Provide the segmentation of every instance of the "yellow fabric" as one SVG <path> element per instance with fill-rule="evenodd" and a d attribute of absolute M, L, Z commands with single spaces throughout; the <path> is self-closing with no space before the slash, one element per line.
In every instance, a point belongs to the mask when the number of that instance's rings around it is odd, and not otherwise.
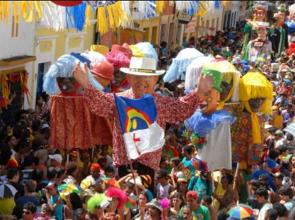
<path fill-rule="evenodd" d="M 94 51 L 102 54 L 105 55 L 109 52 L 109 48 L 108 47 L 104 45 L 99 45 L 100 44 L 96 45 L 91 45 L 90 50 L 90 51 Z"/>
<path fill-rule="evenodd" d="M 217 110 L 222 110 L 223 109 L 226 102 L 230 100 L 233 94 L 234 89 L 233 85 L 230 90 L 230 91 L 227 96 L 224 100 L 220 100 L 218 106 L 217 105 Z"/>
<path fill-rule="evenodd" d="M 137 57 L 144 57 L 144 53 L 135 45 L 130 45 L 129 48 L 130 48 L 132 52 L 132 56 Z"/>
<path fill-rule="evenodd" d="M 265 98 L 264 102 L 260 108 L 259 112 L 266 114 L 271 114 L 271 109 L 273 89 L 271 82 L 267 80 L 267 78 L 261 73 L 256 70 L 251 70 L 245 75 L 241 78 L 239 86 L 239 97 L 244 107 L 251 114 L 252 126 L 252 135 L 254 144 L 261 144 L 262 142 L 261 137 L 261 133 L 259 121 L 256 113 L 252 112 L 251 108 L 248 102 L 250 99 L 259 98 Z"/>
<path fill-rule="evenodd" d="M 33 21 L 41 19 L 41 18 L 43 14 L 43 2 L 37 1 L 22 1 L 21 4 L 22 11 L 22 15 L 25 21 L 28 22 L 33 22 Z M 35 15 L 36 13 L 36 17 Z"/>
<path fill-rule="evenodd" d="M 278 129 L 282 129 L 283 127 L 283 116 L 281 115 L 275 115 L 273 121 L 273 126 Z"/>
<path fill-rule="evenodd" d="M 90 4 L 87 4 L 86 10 L 85 13 L 85 19 L 86 17 L 85 22 L 85 26 L 86 28 L 90 26 L 91 25 L 90 22 L 91 17 L 92 13 L 92 9 Z"/>
<path fill-rule="evenodd" d="M 241 102 L 242 101 L 247 101 L 254 98 L 264 98 L 268 100 L 272 101 L 273 95 L 273 88 L 271 82 L 267 80 L 267 78 L 261 73 L 257 71 L 250 71 L 245 75 L 241 78 L 240 83 L 239 94 Z M 271 111 L 271 106 L 264 106 L 263 113 L 270 113 Z"/>
<path fill-rule="evenodd" d="M 116 28 L 120 27 L 120 26 L 124 21 L 125 23 L 128 19 L 132 19 L 133 18 L 128 18 L 126 13 L 123 11 L 122 7 L 122 3 L 123 2 L 119 1 L 117 2 L 113 5 L 112 6 L 113 16 L 114 14 L 115 26 Z"/>
<path fill-rule="evenodd" d="M 13 4 L 13 15 L 15 19 L 15 22 L 18 23 L 20 22 L 20 14 L 21 6 L 22 2 L 20 2 L 14 1 Z"/>
<path fill-rule="evenodd" d="M 15 203 L 14 198 L 6 198 L 4 199 L 0 199 L 0 215 L 11 215 L 15 206 Z"/>
<path fill-rule="evenodd" d="M 228 61 L 219 61 L 217 62 L 211 62 L 211 63 L 206 65 L 213 69 L 220 71 L 223 75 L 222 77 L 223 81 L 227 81 L 227 82 L 233 79 L 232 73 L 237 73 L 238 71 L 234 65 Z"/>
<path fill-rule="evenodd" d="M 156 12 L 157 14 L 161 14 L 163 12 L 165 4 L 165 1 L 156 1 Z"/>
<path fill-rule="evenodd" d="M 225 195 L 225 190 L 222 188 L 221 181 L 222 174 L 221 171 L 216 171 L 212 172 L 212 177 L 213 181 L 217 183 L 217 185 L 214 191 L 214 193 L 216 193 L 219 197 L 223 197 L 224 193 Z M 219 200 L 213 199 L 213 204 L 212 202 L 213 207 L 217 209 L 218 210 L 220 205 L 218 201 Z"/>
<path fill-rule="evenodd" d="M 107 9 L 109 21 L 109 26 L 111 29 L 115 29 L 116 25 L 115 24 L 114 16 L 112 10 L 112 5 L 109 5 L 106 7 Z"/>
<path fill-rule="evenodd" d="M 88 189 L 92 184 L 93 186 L 94 181 L 93 177 L 91 176 L 92 175 L 88 176 L 81 181 L 80 187 L 84 190 Z"/>
<path fill-rule="evenodd" d="M 198 10 L 197 15 L 198 16 L 202 17 L 206 15 L 208 11 L 208 2 L 204 1 L 199 1 L 199 6 Z"/>
<path fill-rule="evenodd" d="M 6 23 L 8 22 L 8 18 L 10 7 L 10 2 L 8 1 L 0 1 L 0 22 L 4 22 Z"/>
<path fill-rule="evenodd" d="M 104 34 L 108 31 L 108 25 L 105 9 L 105 7 L 98 7 L 97 18 L 97 24 L 98 32 L 103 35 Z"/>
<path fill-rule="evenodd" d="M 258 117 L 256 113 L 252 112 L 252 110 L 248 102 L 243 102 L 244 106 L 246 109 L 251 115 L 252 129 L 252 133 L 253 143 L 256 144 L 260 144 L 262 143 L 261 136 L 261 131 Z"/>

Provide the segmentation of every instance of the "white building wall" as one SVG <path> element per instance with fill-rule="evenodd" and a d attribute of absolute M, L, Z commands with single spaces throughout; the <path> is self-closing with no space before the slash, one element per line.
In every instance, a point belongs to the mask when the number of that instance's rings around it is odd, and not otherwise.
<path fill-rule="evenodd" d="M 24 55 L 34 55 L 34 45 L 35 27 L 35 23 L 26 23 L 21 19 L 17 29 L 18 29 L 18 35 L 13 37 L 12 36 L 12 26 L 13 28 L 12 16 L 9 18 L 7 23 L 0 22 L 0 59 L 10 58 L 12 57 Z M 0 71 L 3 70 L 8 70 L 13 68 L 25 66 L 25 68 L 29 74 L 28 87 L 31 95 L 32 93 L 32 89 L 34 65 L 34 62 L 30 62 L 23 65 L 7 67 L 0 67 Z M 25 99 L 24 106 L 25 109 L 30 108 L 33 101 Z"/>

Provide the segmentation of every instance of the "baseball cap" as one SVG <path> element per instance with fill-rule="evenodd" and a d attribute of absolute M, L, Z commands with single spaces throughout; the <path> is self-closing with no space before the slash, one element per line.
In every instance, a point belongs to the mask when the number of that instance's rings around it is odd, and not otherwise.
<path fill-rule="evenodd" d="M 49 155 L 49 159 L 54 160 L 60 163 L 62 163 L 62 156 L 59 154 L 52 154 L 54 155 Z"/>

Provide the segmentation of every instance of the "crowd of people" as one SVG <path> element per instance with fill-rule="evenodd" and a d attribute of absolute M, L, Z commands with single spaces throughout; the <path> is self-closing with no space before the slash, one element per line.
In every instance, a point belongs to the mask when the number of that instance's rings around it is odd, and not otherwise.
<path fill-rule="evenodd" d="M 234 163 L 232 169 L 209 170 L 206 161 L 196 159 L 198 148 L 186 134 L 184 123 L 167 124 L 165 131 L 165 144 L 162 150 L 159 169 L 155 170 L 155 175 L 140 174 L 135 166 L 124 175 L 114 166 L 113 145 L 101 145 L 88 149 L 73 149 L 69 151 L 52 148 L 50 133 L 51 129 L 49 97 L 44 94 L 38 98 L 35 110 L 21 110 L 11 118 L 2 118 L 0 135 L 1 145 L 0 163 L 1 167 L 0 200 L 0 219 L 22 219 L 26 220 L 39 219 L 63 219 L 136 220 L 168 220 L 178 219 L 189 220 L 202 219 L 206 220 L 247 219 L 269 220 L 284 219 L 295 220 L 295 140 L 292 134 L 283 130 L 292 122 L 295 115 L 294 81 L 295 65 L 295 56 L 288 52 L 271 52 L 260 64 L 251 58 L 251 48 L 247 60 L 242 59 L 242 51 L 244 38 L 242 27 L 217 32 L 215 36 L 207 36 L 196 39 L 192 38 L 183 44 L 182 48 L 193 47 L 204 53 L 213 57 L 221 57 L 233 63 L 243 76 L 251 68 L 257 68 L 273 84 L 272 114 L 264 116 L 264 136 L 259 163 L 245 169 Z M 160 79 L 154 91 L 161 96 L 179 97 L 184 95 L 184 88 L 182 80 L 169 84 Z M 171 51 L 166 42 L 162 42 L 159 49 L 159 65 L 163 67 L 169 64 L 168 60 L 176 56 L 178 49 Z M 232 215 L 233 211 L 238 204 L 242 204 L 235 211 L 243 213 L 252 210 L 249 215 L 237 217 Z M 250 41 L 261 35 L 265 28 L 265 24 L 257 24 L 256 28 L 262 31 L 253 35 Z M 270 34 L 266 39 L 272 40 L 274 36 Z M 113 86 L 107 89 L 113 90 Z"/>

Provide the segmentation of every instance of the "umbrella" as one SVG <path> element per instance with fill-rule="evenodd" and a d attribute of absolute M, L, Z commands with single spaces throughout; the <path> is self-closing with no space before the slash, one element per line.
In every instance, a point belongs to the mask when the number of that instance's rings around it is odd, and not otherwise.
<path fill-rule="evenodd" d="M 293 136 L 295 137 L 295 122 L 291 123 L 283 130 L 289 133 Z"/>
<path fill-rule="evenodd" d="M 12 185 L 7 183 L 1 183 L 0 188 L 0 197 L 1 199 L 6 198 L 10 198 L 14 197 L 17 192 L 16 188 Z"/>
<path fill-rule="evenodd" d="M 238 219 L 243 219 L 251 217 L 254 213 L 252 208 L 249 206 L 241 204 L 238 205 L 230 209 L 228 213 L 230 216 L 230 217 Z"/>
<path fill-rule="evenodd" d="M 168 70 L 163 79 L 165 83 L 166 82 L 172 82 L 179 79 L 184 80 L 185 78 L 185 73 L 186 69 L 191 62 L 195 59 L 199 57 L 203 57 L 205 55 L 202 53 L 194 48 L 186 48 L 182 50 L 181 50 L 173 60 L 171 65 Z"/>

